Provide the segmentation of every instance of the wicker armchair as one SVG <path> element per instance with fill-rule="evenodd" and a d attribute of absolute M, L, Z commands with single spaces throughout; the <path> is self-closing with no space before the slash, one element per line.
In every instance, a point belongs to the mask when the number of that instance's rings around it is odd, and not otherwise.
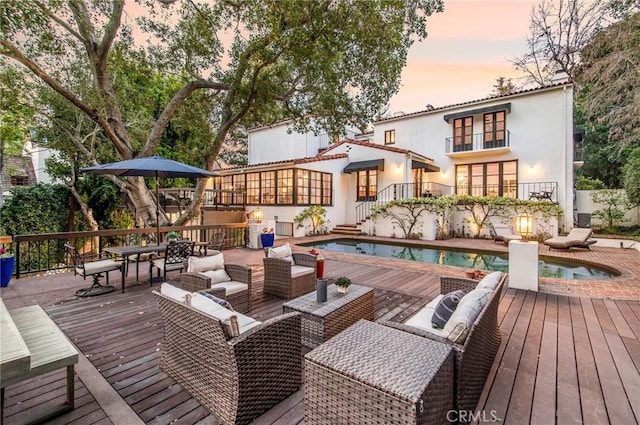
<path fill-rule="evenodd" d="M 463 343 L 456 343 L 428 331 L 404 324 L 386 321 L 380 321 L 379 323 L 418 335 L 449 344 L 453 349 L 456 361 L 454 370 L 455 382 L 455 402 L 456 410 L 474 411 L 478 402 L 501 342 L 501 335 L 497 318 L 498 307 L 502 290 L 507 274 L 504 274 L 493 293 L 474 323 Z M 478 282 L 474 280 L 454 277 L 441 277 L 441 293 L 444 294 L 461 289 L 467 292 L 475 288 Z"/>
<path fill-rule="evenodd" d="M 292 263 L 286 259 L 263 257 L 264 271 L 264 293 L 287 299 L 295 298 L 315 290 L 316 282 L 316 257 L 312 255 L 304 253 L 293 253 L 292 256 L 296 265 L 313 268 L 315 272 L 298 275 L 294 277 L 292 275 Z"/>
<path fill-rule="evenodd" d="M 163 318 L 165 331 L 161 354 L 161 367 L 200 403 L 218 416 L 221 424 L 247 424 L 301 387 L 302 381 L 301 317 L 299 313 L 284 314 L 264 322 L 227 341 L 219 320 L 154 291 Z"/>
<path fill-rule="evenodd" d="M 233 264 L 225 264 L 224 267 L 226 272 L 233 281 L 247 284 L 247 290 L 238 292 L 231 294 L 226 294 L 225 288 L 220 288 L 221 292 L 214 294 L 217 296 L 228 301 L 236 311 L 243 313 L 250 312 L 252 305 L 252 300 L 262 294 L 263 286 L 261 282 L 253 282 L 252 277 L 252 269 L 243 265 Z M 216 285 L 211 286 L 211 279 L 203 274 L 196 272 L 189 272 L 180 275 L 180 284 L 181 288 L 190 292 L 194 292 L 204 290 L 215 289 Z"/>

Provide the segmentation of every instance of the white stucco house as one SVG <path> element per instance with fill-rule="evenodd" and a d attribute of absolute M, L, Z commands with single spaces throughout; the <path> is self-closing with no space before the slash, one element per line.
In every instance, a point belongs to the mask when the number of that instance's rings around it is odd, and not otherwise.
<path fill-rule="evenodd" d="M 480 196 L 500 196 L 524 199 L 540 197 L 555 202 L 564 210 L 563 222 L 558 223 L 561 229 L 574 227 L 574 170 L 581 164 L 574 160 L 573 85 L 567 82 L 558 82 L 552 85 L 385 118 L 374 123 L 373 133 L 362 135 L 348 133 L 338 141 L 325 135 L 299 134 L 290 130 L 290 121 L 249 130 L 248 140 L 249 165 L 220 170 L 221 177 L 215 179 L 215 188 L 246 193 L 246 205 L 249 210 L 260 205 L 265 220 L 288 223 L 302 210 L 310 205 L 319 204 L 327 208 L 330 227 L 343 224 L 358 225 L 365 220 L 372 205 L 394 199 L 418 196 L 436 196 L 453 193 Z M 227 194 L 224 204 L 239 204 L 232 194 Z M 294 236 L 304 236 L 304 229 L 294 229 Z"/>

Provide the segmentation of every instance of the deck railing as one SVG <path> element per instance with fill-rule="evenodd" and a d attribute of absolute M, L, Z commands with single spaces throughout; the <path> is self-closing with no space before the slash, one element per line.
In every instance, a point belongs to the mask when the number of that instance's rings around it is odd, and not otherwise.
<path fill-rule="evenodd" d="M 156 228 L 139 228 L 135 229 L 110 230 L 24 235 L 14 236 L 12 244 L 4 246 L 15 255 L 15 264 L 14 275 L 17 280 L 22 275 L 67 270 L 71 267 L 71 261 L 66 255 L 64 248 L 64 243 L 71 243 L 78 247 L 83 254 L 93 254 L 102 253 L 104 248 L 111 246 L 131 245 L 132 240 L 148 239 L 150 243 L 155 243 Z M 214 234 L 225 233 L 225 248 L 246 246 L 247 236 L 247 223 L 227 223 L 202 225 L 160 227 L 161 241 L 166 239 L 167 232 L 178 232 L 183 239 L 199 242 L 205 242 L 210 240 Z"/>

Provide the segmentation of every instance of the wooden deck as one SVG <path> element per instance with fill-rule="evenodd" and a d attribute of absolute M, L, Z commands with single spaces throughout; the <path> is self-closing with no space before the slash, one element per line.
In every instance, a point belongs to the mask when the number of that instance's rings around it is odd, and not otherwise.
<path fill-rule="evenodd" d="M 509 289 L 504 292 L 498 311 L 503 340 L 480 403 L 482 418 L 488 422 L 495 418 L 508 424 L 634 424 L 640 422 L 640 302 L 636 300 L 617 300 L 557 295 Z M 163 331 L 159 312 L 148 285 L 132 285 L 124 295 L 117 292 L 89 299 L 59 298 L 45 309 L 110 385 L 143 422 L 153 424 L 194 424 L 217 423 L 216 419 L 158 367 Z M 376 319 L 404 320 L 439 292 L 438 276 L 418 271 L 391 267 L 388 262 L 377 265 L 338 260 L 328 260 L 325 268 L 331 277 L 347 275 L 356 283 L 375 288 Z M 62 397 L 65 376 L 61 372 L 6 388 L 5 424 L 23 423 L 23 414 L 30 409 L 39 409 L 42 401 Z M 76 378 L 76 409 L 50 423 L 61 424 L 113 423 L 101 407 L 102 394 L 88 392 L 81 379 Z M 291 424 L 304 423 L 303 393 L 301 389 L 257 420 L 257 424 Z M 261 321 L 281 313 L 282 300 L 265 296 L 248 315 Z M 80 279 L 67 273 L 51 279 Z M 255 267 L 255 279 L 261 279 L 261 267 Z"/>

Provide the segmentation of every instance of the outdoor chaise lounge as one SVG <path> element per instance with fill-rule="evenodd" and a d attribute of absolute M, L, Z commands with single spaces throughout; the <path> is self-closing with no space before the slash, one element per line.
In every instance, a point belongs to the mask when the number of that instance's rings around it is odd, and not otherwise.
<path fill-rule="evenodd" d="M 163 282 L 160 293 L 153 291 L 159 305 L 164 325 L 164 338 L 161 351 L 161 368 L 204 406 L 217 415 L 220 423 L 229 424 L 247 424 L 299 389 L 302 384 L 302 362 L 301 317 L 297 312 L 284 314 L 262 322 L 228 309 L 201 292 L 192 293 Z"/>
<path fill-rule="evenodd" d="M 507 275 L 500 272 L 493 272 L 486 276 L 479 282 L 475 280 L 453 277 L 441 277 L 441 294 L 403 323 L 399 323 L 384 321 L 379 323 L 450 345 L 453 349 L 455 358 L 454 373 L 454 403 L 456 411 L 474 411 L 478 402 L 501 342 L 501 335 L 498 323 L 497 315 L 501 292 Z M 470 305 L 480 304 L 481 308 L 475 319 L 470 322 L 462 317 L 451 317 L 443 329 L 433 329 L 432 324 L 432 317 L 437 305 L 444 295 L 462 289 L 471 301 Z M 469 313 L 476 309 L 459 309 L 463 304 L 464 296 L 454 311 Z M 471 296 L 474 289 L 480 290 L 475 292 L 486 292 L 480 297 Z M 453 325 L 451 329 L 447 325 Z"/>
<path fill-rule="evenodd" d="M 584 248 L 588 249 L 596 240 L 588 240 L 593 230 L 586 228 L 573 228 L 567 236 L 562 236 L 546 239 L 543 244 L 549 246 L 549 248 L 569 250 L 572 248 Z"/>
<path fill-rule="evenodd" d="M 495 243 L 496 242 L 501 242 L 505 244 L 503 245 L 508 245 L 511 240 L 521 240 L 522 238 L 520 235 L 514 234 L 508 226 L 504 225 L 493 225 L 490 229 Z"/>

